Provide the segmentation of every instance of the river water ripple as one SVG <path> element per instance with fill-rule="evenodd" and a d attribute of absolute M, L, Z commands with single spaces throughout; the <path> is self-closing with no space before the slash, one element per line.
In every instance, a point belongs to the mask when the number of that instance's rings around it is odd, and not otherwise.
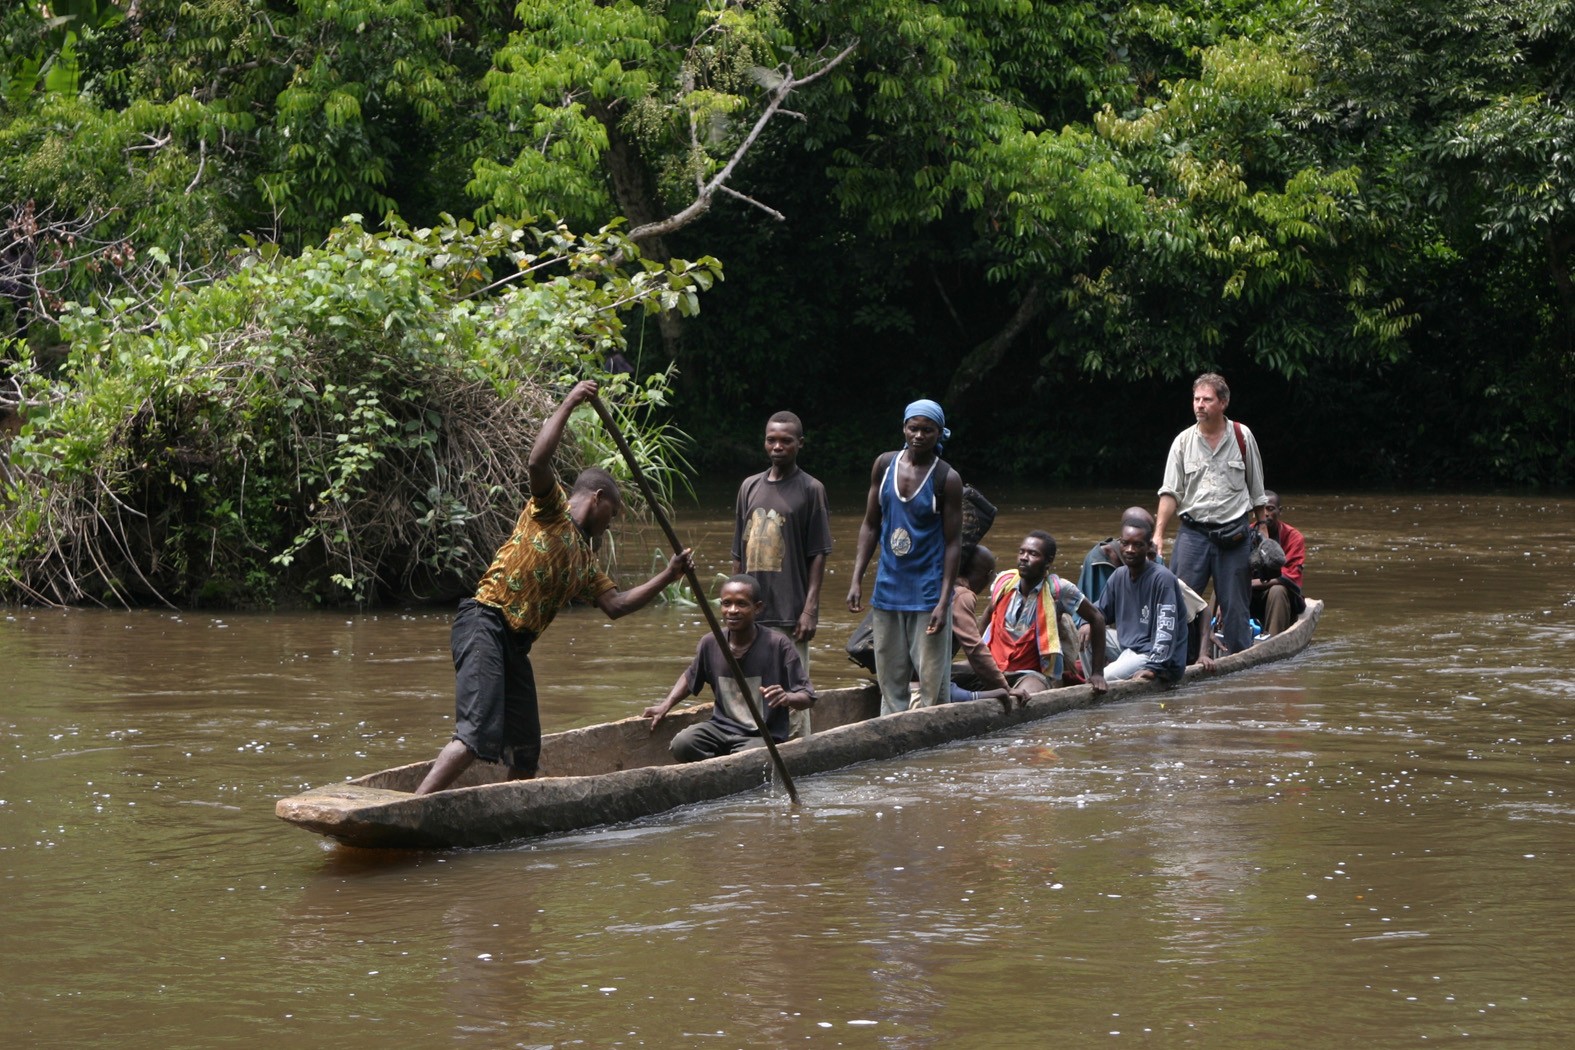
<path fill-rule="evenodd" d="M 1537 497 L 1321 496 L 1287 500 L 1285 517 L 1309 535 L 1309 590 L 1329 603 L 1313 649 L 1288 663 L 802 781 L 800 808 L 763 791 L 626 825 L 483 850 L 388 855 L 337 848 L 274 820 L 272 802 L 303 787 L 431 756 L 452 720 L 446 608 L 350 616 L 10 610 L 0 620 L 0 864 L 7 948 L 0 958 L 0 1035 L 8 1046 L 212 1047 L 233 1045 L 688 1046 L 952 1047 L 957 1045 L 1396 1046 L 1464 1039 L 1495 1047 L 1567 1046 L 1575 1012 L 1565 961 L 1575 950 L 1567 877 L 1575 862 L 1574 515 L 1570 501 Z M 693 610 L 658 608 L 611 625 L 592 610 L 567 611 L 536 649 L 548 730 L 634 714 L 666 691 L 704 627 Z M 1062 540 L 1057 567 L 1068 573 L 1137 493 L 1028 494 L 1006 501 L 992 539 L 1004 551 L 1028 528 L 1045 525 Z M 839 649 L 852 617 L 837 608 L 851 558 L 853 521 L 844 508 L 811 673 L 821 687 L 855 680 Z M 724 569 L 730 519 L 723 508 L 679 521 L 706 574 Z M 638 568 L 657 541 L 627 535 L 620 550 Z"/>

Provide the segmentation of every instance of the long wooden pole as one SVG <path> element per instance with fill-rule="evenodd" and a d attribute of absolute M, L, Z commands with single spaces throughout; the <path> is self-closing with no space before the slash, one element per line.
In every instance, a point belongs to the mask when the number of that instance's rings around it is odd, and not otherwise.
<path fill-rule="evenodd" d="M 750 700 L 752 694 L 746 677 L 728 643 L 725 633 L 701 587 L 692 563 L 686 570 L 686 577 L 735 680 L 792 803 L 797 806 L 799 799 L 791 777 L 766 726 L 763 714 Z M 618 447 L 655 518 L 663 530 L 675 554 L 681 553 L 684 547 L 663 510 L 640 465 L 617 423 L 599 396 L 592 395 L 590 402 Z"/>

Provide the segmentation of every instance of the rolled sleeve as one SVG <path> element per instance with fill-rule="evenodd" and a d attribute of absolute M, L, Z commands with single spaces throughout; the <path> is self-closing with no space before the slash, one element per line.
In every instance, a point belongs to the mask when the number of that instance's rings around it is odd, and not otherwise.
<path fill-rule="evenodd" d="M 1251 508 L 1256 509 L 1265 506 L 1263 465 L 1258 445 L 1252 431 L 1246 426 L 1242 424 L 1243 443 L 1245 447 L 1245 480 Z"/>
<path fill-rule="evenodd" d="M 1157 494 L 1161 496 L 1170 495 L 1180 503 L 1186 482 L 1185 478 L 1183 440 L 1188 432 L 1184 431 L 1174 438 L 1168 454 L 1161 486 Z"/>

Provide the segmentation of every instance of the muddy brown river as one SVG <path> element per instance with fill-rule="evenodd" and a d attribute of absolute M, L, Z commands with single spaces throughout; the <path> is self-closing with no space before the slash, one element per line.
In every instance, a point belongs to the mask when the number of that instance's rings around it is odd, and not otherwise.
<path fill-rule="evenodd" d="M 433 756 L 453 724 L 446 607 L 349 615 L 0 610 L 0 1043 L 8 1047 L 936 1047 L 1152 1046 L 1329 1048 L 1473 1043 L 1485 1047 L 1564 1047 L 1575 1041 L 1575 897 L 1575 500 L 1533 496 L 1285 495 L 1284 517 L 1309 538 L 1308 592 L 1328 602 L 1313 647 L 1293 661 L 800 781 L 801 807 L 765 791 L 594 831 L 482 850 L 383 855 L 340 848 L 274 819 L 273 801 L 305 787 Z M 657 607 L 613 624 L 589 608 L 566 611 L 535 648 L 547 731 L 637 714 L 671 686 L 704 626 L 694 608 Z M 1087 547 L 1113 532 L 1120 508 L 1151 493 L 1013 493 L 988 541 L 1007 552 L 1029 527 L 1047 527 L 1061 542 L 1056 568 L 1072 578 Z M 821 687 L 858 677 L 841 652 L 856 501 L 833 494 L 838 544 L 810 672 Z M 727 568 L 728 510 L 719 506 L 679 515 L 705 576 Z M 655 530 L 619 540 L 623 569 L 649 567 Z"/>

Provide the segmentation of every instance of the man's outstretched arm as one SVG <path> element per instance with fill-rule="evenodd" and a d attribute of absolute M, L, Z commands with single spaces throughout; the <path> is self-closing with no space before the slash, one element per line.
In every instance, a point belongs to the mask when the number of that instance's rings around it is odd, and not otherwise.
<path fill-rule="evenodd" d="M 692 550 L 686 547 L 681 553 L 673 555 L 666 567 L 648 580 L 630 589 L 621 591 L 615 588 L 604 592 L 596 598 L 596 604 L 609 618 L 616 619 L 642 608 L 657 596 L 665 586 L 682 578 L 693 563 Z"/>

